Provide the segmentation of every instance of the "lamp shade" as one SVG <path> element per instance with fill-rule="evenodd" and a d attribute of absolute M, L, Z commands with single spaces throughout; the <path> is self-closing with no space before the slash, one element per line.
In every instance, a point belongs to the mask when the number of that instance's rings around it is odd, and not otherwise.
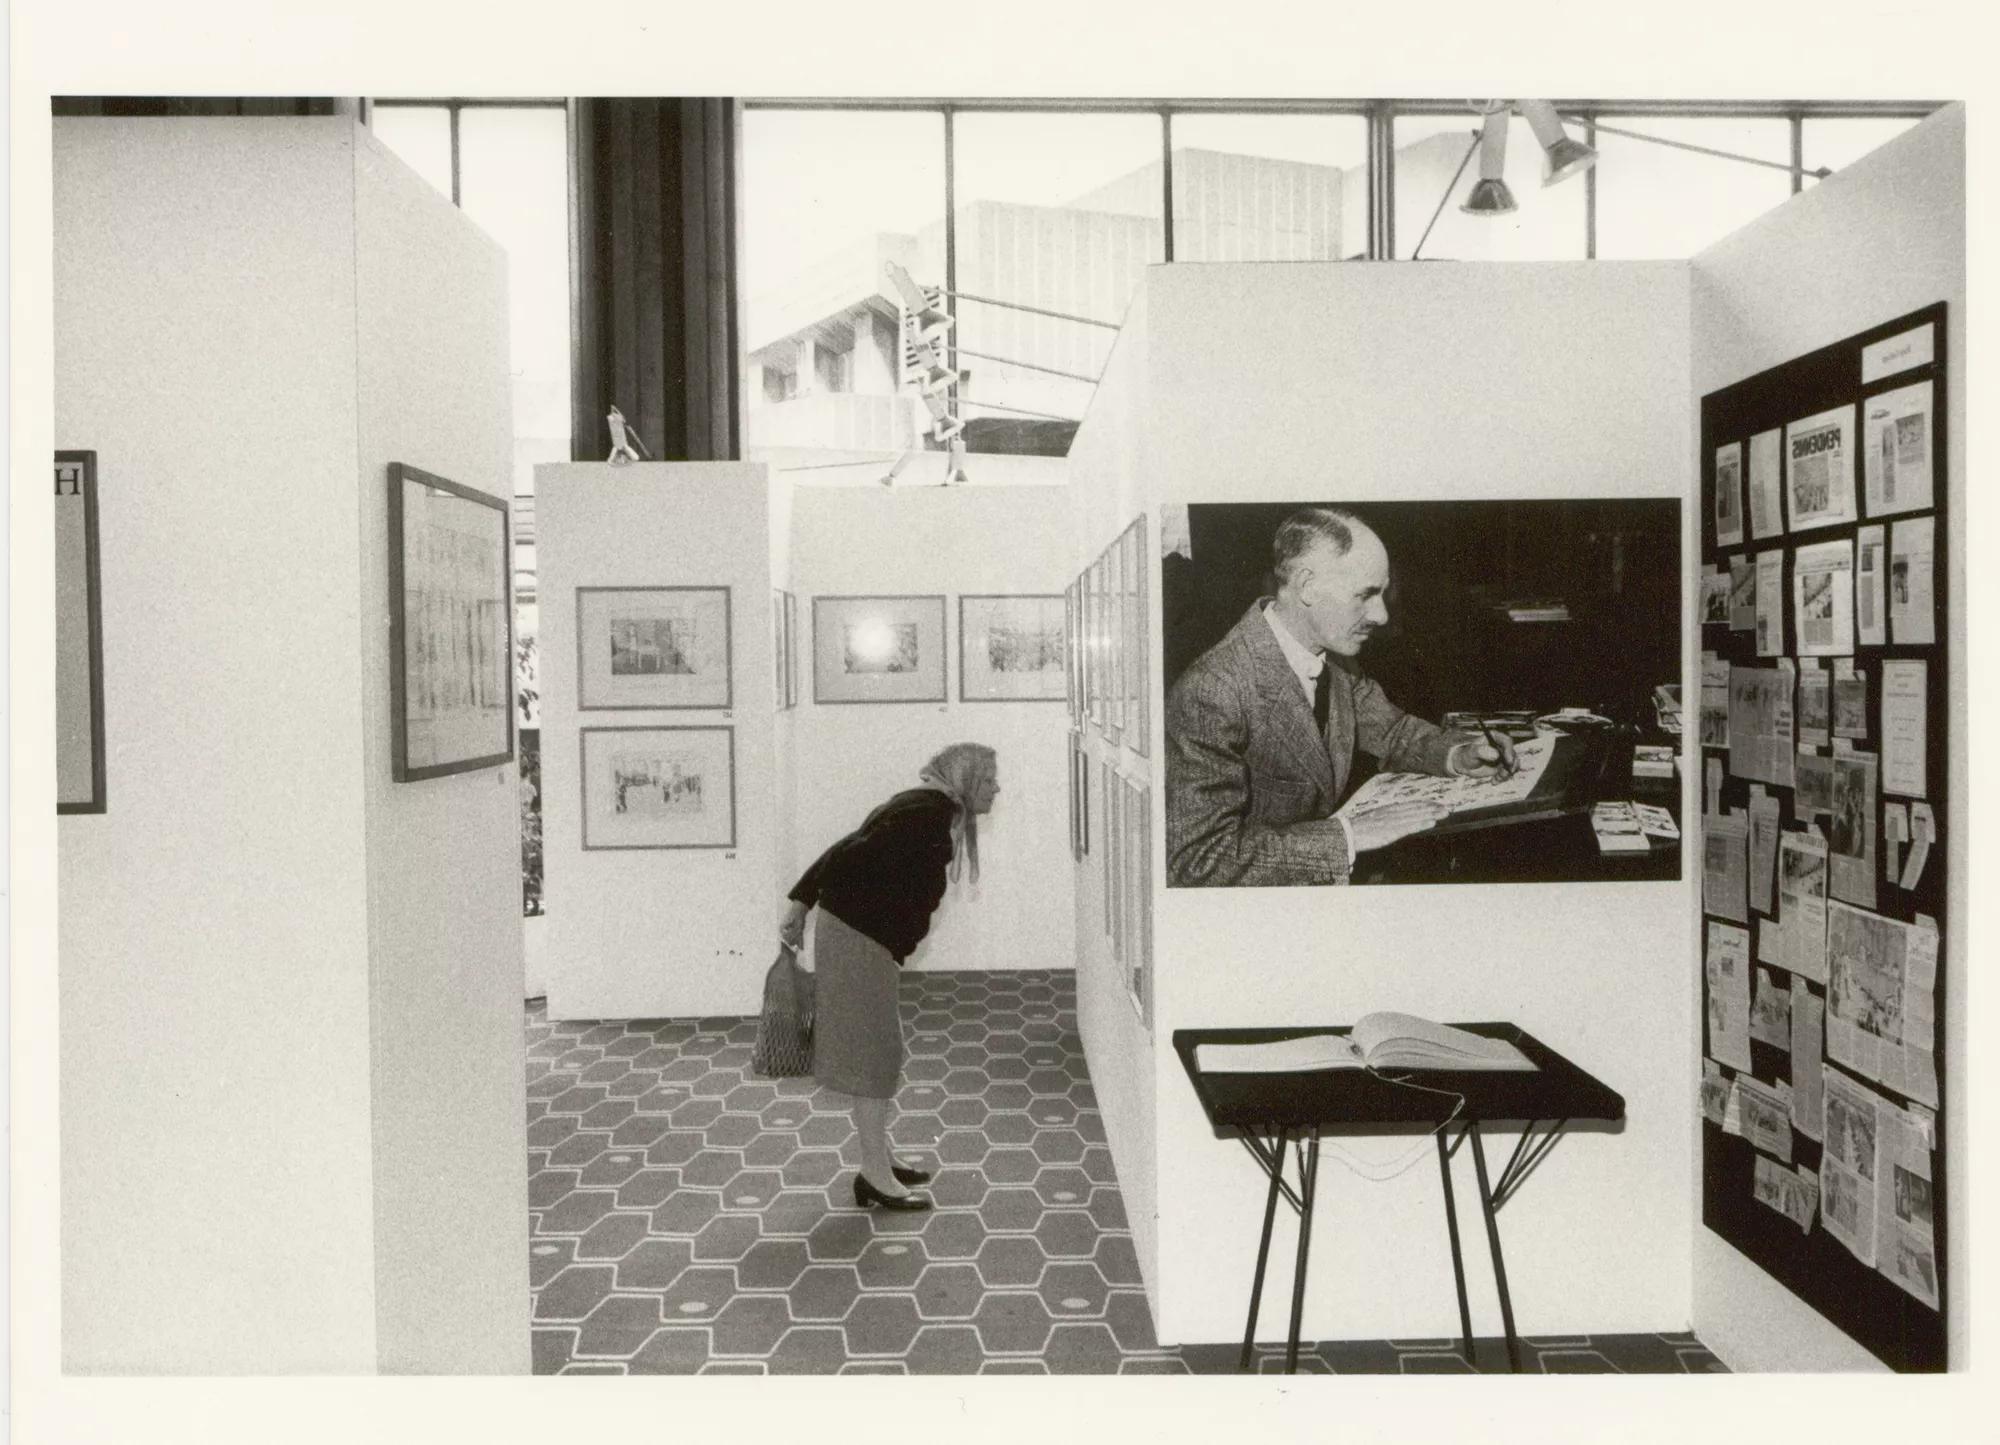
<path fill-rule="evenodd" d="M 1544 152 L 1543 185 L 1549 186 L 1589 169 L 1597 161 L 1597 152 L 1591 147 L 1568 136 L 1553 105 L 1549 101 L 1521 100 L 1516 104 L 1528 122 Z"/>
<path fill-rule="evenodd" d="M 1517 208 L 1515 200 L 1503 177 L 1509 113 L 1504 106 L 1485 115 L 1479 142 L 1479 176 L 1459 209 L 1464 213 L 1475 215 L 1496 215 L 1514 212 Z"/>

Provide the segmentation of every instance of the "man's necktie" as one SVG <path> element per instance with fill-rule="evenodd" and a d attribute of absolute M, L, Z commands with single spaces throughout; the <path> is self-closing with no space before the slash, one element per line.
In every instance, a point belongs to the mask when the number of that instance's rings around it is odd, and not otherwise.
<path fill-rule="evenodd" d="M 1313 703 L 1314 716 L 1317 729 L 1323 737 L 1327 729 L 1330 713 L 1331 666 L 1323 660 L 1316 679 Z"/>

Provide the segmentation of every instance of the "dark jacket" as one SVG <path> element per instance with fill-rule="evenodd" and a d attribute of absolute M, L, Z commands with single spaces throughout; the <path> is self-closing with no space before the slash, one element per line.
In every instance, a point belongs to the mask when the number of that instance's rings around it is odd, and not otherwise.
<path fill-rule="evenodd" d="M 900 792 L 872 811 L 855 831 L 831 845 L 804 873 L 789 894 L 790 899 L 821 908 L 882 945 L 900 964 L 924 940 L 931 916 L 945 891 L 953 849 L 951 830 L 958 805 L 939 790 L 922 788 Z"/>

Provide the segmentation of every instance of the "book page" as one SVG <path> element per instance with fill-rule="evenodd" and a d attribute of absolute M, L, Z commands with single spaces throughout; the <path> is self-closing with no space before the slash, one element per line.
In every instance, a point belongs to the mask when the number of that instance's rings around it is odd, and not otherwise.
<path fill-rule="evenodd" d="M 1517 770 L 1510 776 L 1486 778 L 1449 777 L 1411 773 L 1378 773 L 1368 779 L 1338 811 L 1337 815 L 1346 818 L 1382 805 L 1417 800 L 1433 802 L 1453 813 L 1523 801 L 1531 794 L 1544 773 L 1554 752 L 1555 736 L 1546 734 L 1515 744 Z"/>
<path fill-rule="evenodd" d="M 1505 1040 L 1490 1039 L 1415 1016 L 1391 1012 L 1380 1012 L 1368 1015 L 1355 1025 L 1351 1037 L 1370 1067 L 1480 1068 L 1534 1068 L 1515 1045 Z"/>
<path fill-rule="evenodd" d="M 1363 1067 L 1359 1052 L 1349 1036 L 1319 1034 L 1293 1039 L 1241 1044 L 1207 1043 L 1195 1047 L 1196 1064 L 1204 1073 L 1231 1073 L 1300 1072 Z"/>

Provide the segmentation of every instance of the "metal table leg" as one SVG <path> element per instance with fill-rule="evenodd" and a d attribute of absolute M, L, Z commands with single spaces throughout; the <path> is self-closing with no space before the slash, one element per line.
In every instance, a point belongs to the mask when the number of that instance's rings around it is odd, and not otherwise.
<path fill-rule="evenodd" d="M 1244 1337 L 1239 1360 L 1239 1370 L 1246 1371 L 1251 1367 L 1255 1337 L 1277 1204 L 1282 1186 L 1282 1170 L 1287 1139 L 1286 1130 L 1280 1129 L 1277 1133 L 1270 1159 L 1256 1149 L 1252 1150 L 1270 1175 L 1270 1186 L 1267 1196 Z"/>
<path fill-rule="evenodd" d="M 1464 1357 L 1469 1366 L 1475 1364 L 1466 1281 L 1455 1207 L 1455 1198 L 1449 1160 L 1451 1152 L 1444 1139 L 1445 1130 L 1441 1129 L 1435 1136 L 1441 1173 L 1447 1225 L 1453 1266 L 1458 1308 L 1461 1324 Z"/>
<path fill-rule="evenodd" d="M 1479 1126 L 1475 1121 L 1468 1124 L 1485 1223 L 1498 1291 L 1510 1368 L 1516 1373 L 1520 1372 L 1519 1351 L 1492 1193 L 1489 1187 L 1487 1168 Z"/>
<path fill-rule="evenodd" d="M 1311 1130 L 1309 1146 L 1301 1162 L 1300 1219 L 1294 1285 L 1287 1346 L 1286 1373 L 1295 1375 L 1299 1349 L 1314 1204 L 1315 1200 L 1320 1141 L 1320 1129 L 1316 1126 Z"/>

